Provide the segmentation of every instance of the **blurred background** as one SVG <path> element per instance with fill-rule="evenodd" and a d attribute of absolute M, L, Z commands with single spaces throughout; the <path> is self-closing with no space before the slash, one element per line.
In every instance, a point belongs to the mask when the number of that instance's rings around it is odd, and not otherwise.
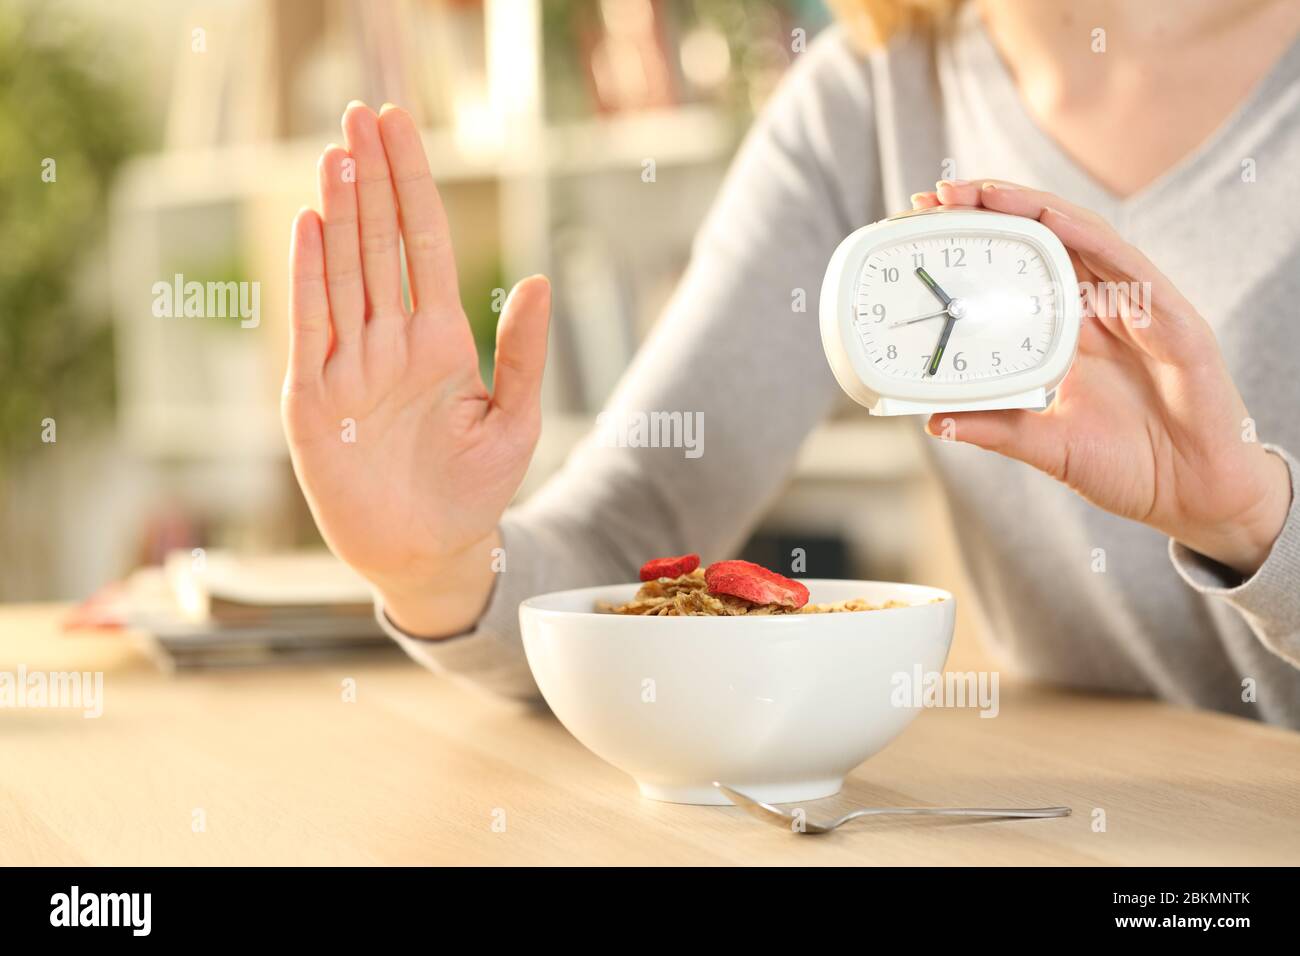
<path fill-rule="evenodd" d="M 488 379 L 499 292 L 533 271 L 551 275 L 556 297 L 542 443 L 521 495 L 537 487 L 581 436 L 666 301 L 685 264 L 690 242 L 746 129 L 802 46 L 830 21 L 821 0 L 146 0 L 108 5 L 81 0 L 7 0 L 0 11 L 0 220 L 0 601 L 80 600 L 177 549 L 216 548 L 247 554 L 320 545 L 290 468 L 277 416 L 285 357 L 287 228 L 296 209 L 315 202 L 315 161 L 324 144 L 341 138 L 338 119 L 349 99 L 403 104 L 419 121 L 452 224 L 465 302 Z M 936 493 L 922 471 L 913 429 L 895 419 L 872 420 L 846 401 L 841 412 L 808 440 L 789 486 L 749 545 L 745 556 L 784 568 L 794 544 L 808 548 L 808 575 L 906 578 L 952 587 L 956 572 Z M 155 285 L 179 274 L 187 281 L 257 283 L 261 320 L 158 316 Z M 652 156 L 663 188 L 645 190 L 641 163 Z"/>

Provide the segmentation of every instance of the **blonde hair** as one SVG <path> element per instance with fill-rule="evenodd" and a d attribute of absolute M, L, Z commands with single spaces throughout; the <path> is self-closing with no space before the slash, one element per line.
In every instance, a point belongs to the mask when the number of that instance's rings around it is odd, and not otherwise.
<path fill-rule="evenodd" d="M 963 0 L 828 0 L 828 4 L 834 14 L 844 25 L 856 42 L 865 49 L 875 49 L 883 46 L 898 32 L 919 23 L 931 22 L 947 18 Z"/>

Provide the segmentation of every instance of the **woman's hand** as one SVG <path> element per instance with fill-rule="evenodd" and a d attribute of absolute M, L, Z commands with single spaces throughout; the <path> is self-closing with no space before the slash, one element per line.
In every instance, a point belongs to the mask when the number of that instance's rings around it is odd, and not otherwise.
<path fill-rule="evenodd" d="M 945 419 L 952 419 L 951 437 L 1019 459 L 1053 476 L 1099 507 L 1149 525 L 1248 577 L 1261 566 L 1282 527 L 1290 505 L 1290 482 L 1286 464 L 1255 441 L 1245 406 L 1227 370 L 1210 327 L 1166 277 L 1095 214 L 1048 194 L 999 181 L 940 182 L 935 192 L 914 195 L 913 206 L 972 205 L 1039 220 L 1059 237 L 1070 253 L 1079 281 L 1096 290 L 1106 282 L 1150 289 L 1149 302 L 1093 294 L 1094 314 L 1084 315 L 1077 358 L 1050 406 L 1042 412 L 1016 410 L 933 415 L 927 427 L 931 434 L 945 434 Z"/>
<path fill-rule="evenodd" d="M 550 286 L 542 276 L 520 281 L 506 301 L 498 330 L 495 389 L 489 394 L 479 376 L 475 345 L 460 302 L 449 227 L 415 125 L 405 111 L 387 106 L 379 114 L 354 101 L 342 116 L 347 148 L 327 147 L 319 162 L 320 215 L 305 208 L 295 219 L 291 255 L 291 352 L 281 408 L 296 474 L 321 532 L 334 553 L 377 586 L 395 623 L 418 634 L 448 634 L 473 624 L 490 592 L 497 523 L 521 481 L 540 431 L 539 392 L 546 349 Z M 411 308 L 403 303 L 399 226 L 410 280 Z"/>

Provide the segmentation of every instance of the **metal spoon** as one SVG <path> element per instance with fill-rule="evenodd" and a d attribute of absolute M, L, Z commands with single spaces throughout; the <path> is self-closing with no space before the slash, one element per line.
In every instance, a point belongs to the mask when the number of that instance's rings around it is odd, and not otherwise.
<path fill-rule="evenodd" d="M 1053 807 L 1018 809 L 1010 808 L 941 808 L 929 807 L 865 808 L 847 813 L 827 823 L 817 824 L 770 804 L 758 801 L 716 781 L 712 783 L 736 805 L 762 821 L 792 832 L 815 834 L 829 833 L 852 819 L 867 816 L 896 814 L 901 815 L 931 815 L 1012 818 L 1044 818 L 1069 816 L 1072 811 L 1067 807 Z"/>

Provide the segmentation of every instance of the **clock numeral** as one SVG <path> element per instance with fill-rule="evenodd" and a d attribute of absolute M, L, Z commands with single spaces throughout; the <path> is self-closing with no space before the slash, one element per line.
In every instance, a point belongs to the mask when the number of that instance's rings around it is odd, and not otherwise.
<path fill-rule="evenodd" d="M 967 367 L 967 361 L 962 358 L 962 353 L 959 352 L 954 355 L 953 362 L 953 368 L 957 371 L 964 371 Z"/>
<path fill-rule="evenodd" d="M 885 305 L 878 303 L 872 307 L 871 312 L 875 317 L 874 322 L 879 323 L 885 319 L 886 312 Z"/>
<path fill-rule="evenodd" d="M 924 253 L 913 253 L 912 257 L 913 267 L 916 268 L 923 268 L 925 258 Z"/>
<path fill-rule="evenodd" d="M 887 358 L 892 359 L 897 359 L 897 347 L 894 345 L 889 345 L 886 350 L 886 354 Z"/>
<path fill-rule="evenodd" d="M 1027 261 L 1024 259 L 1018 259 L 1018 265 L 1017 274 L 1022 275 L 1027 274 Z"/>
<path fill-rule="evenodd" d="M 922 356 L 922 361 L 921 365 L 923 369 L 928 368 L 930 362 L 931 354 L 927 354 Z"/>
<path fill-rule="evenodd" d="M 950 268 L 963 267 L 965 264 L 965 249 L 961 248 L 955 248 L 951 249 L 945 248 L 943 254 L 945 261 L 945 266 Z"/>
<path fill-rule="evenodd" d="M 1040 314 L 1042 310 L 1040 298 L 1039 296 L 1030 296 L 1033 305 L 1031 314 L 1036 315 Z"/>
<path fill-rule="evenodd" d="M 1031 341 L 1027 336 L 1022 342 L 1020 347 L 1026 351 L 1032 351 Z"/>
<path fill-rule="evenodd" d="M 991 359 L 993 367 L 999 367 L 1001 364 L 1001 359 L 999 351 L 993 351 L 991 354 Z"/>
<path fill-rule="evenodd" d="M 899 278 L 900 273 L 898 267 L 887 267 L 882 270 L 882 275 L 885 282 L 889 283 L 896 282 Z"/>
<path fill-rule="evenodd" d="M 991 248 L 985 248 L 986 258 L 986 263 L 991 264 L 993 260 Z"/>

